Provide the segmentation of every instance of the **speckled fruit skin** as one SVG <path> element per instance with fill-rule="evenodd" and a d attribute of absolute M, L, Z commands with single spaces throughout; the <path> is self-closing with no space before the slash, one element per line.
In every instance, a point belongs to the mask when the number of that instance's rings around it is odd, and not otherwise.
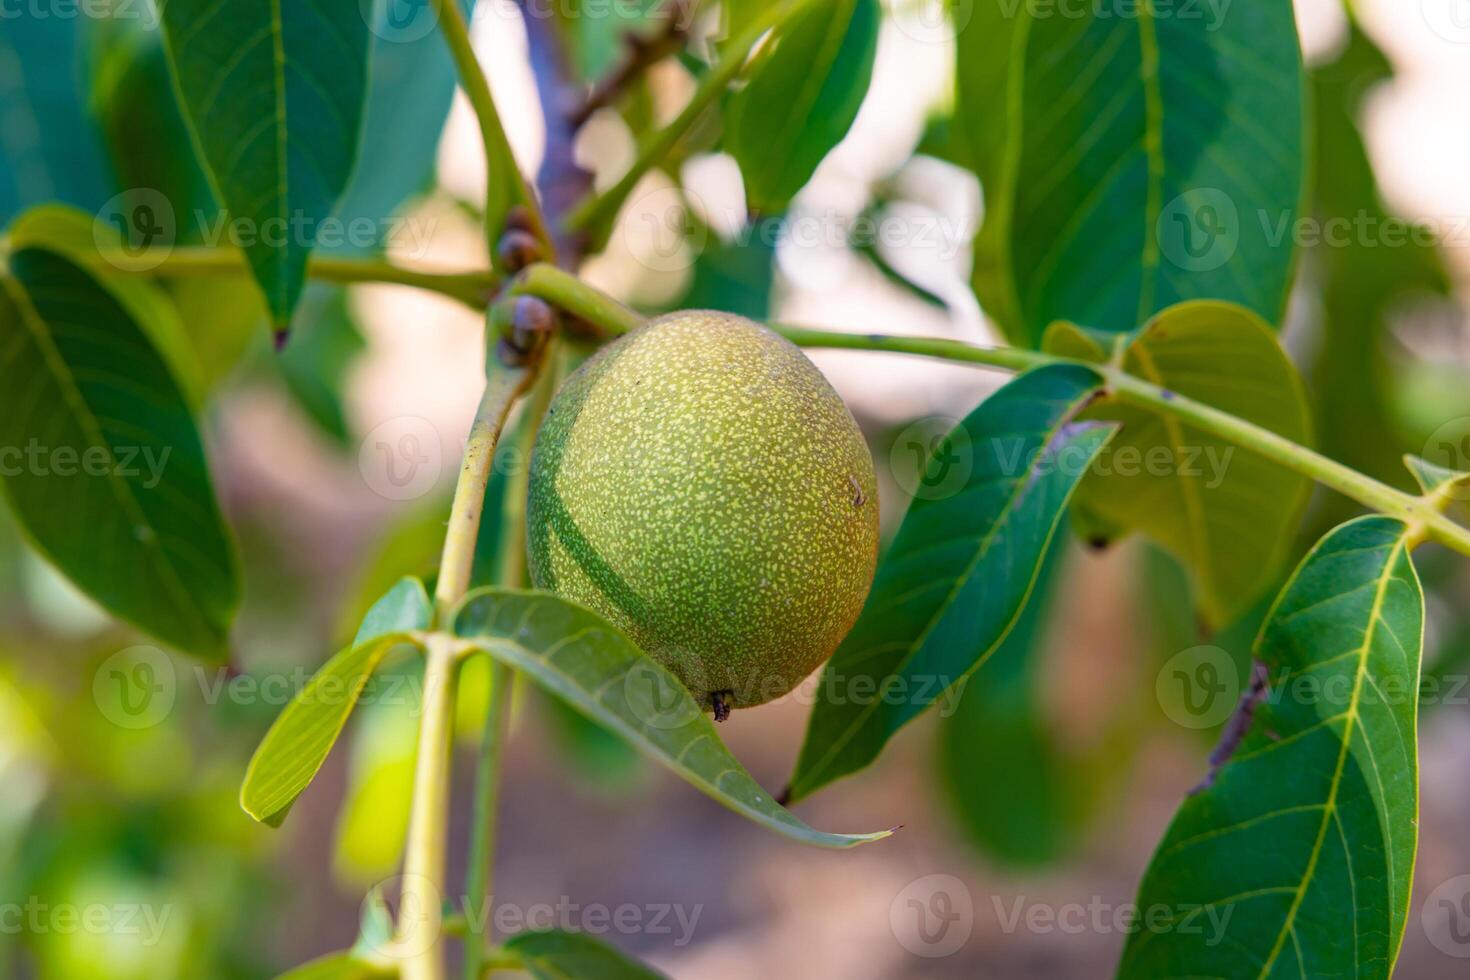
<path fill-rule="evenodd" d="M 570 376 L 552 403 L 533 450 L 527 518 L 529 567 L 535 585 L 596 609 L 679 677 L 705 707 L 718 692 L 730 707 L 753 706 L 785 694 L 827 659 L 856 620 L 872 583 L 878 547 L 878 505 L 873 461 L 859 429 L 837 393 L 798 348 L 764 326 L 726 313 L 689 311 L 657 318 L 607 346 Z"/>

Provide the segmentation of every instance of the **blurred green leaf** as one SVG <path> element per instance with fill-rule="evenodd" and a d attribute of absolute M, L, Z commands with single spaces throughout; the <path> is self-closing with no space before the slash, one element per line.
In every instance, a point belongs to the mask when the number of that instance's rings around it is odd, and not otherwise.
<path fill-rule="evenodd" d="M 770 39 L 773 47 L 758 55 L 747 85 L 730 96 L 727 113 L 726 147 L 742 167 L 749 209 L 766 213 L 779 212 L 811 178 L 824 157 L 843 139 L 854 121 L 871 80 L 881 15 L 877 0 L 832 0 L 810 5 Z"/>
<path fill-rule="evenodd" d="M 775 243 L 782 218 L 756 219 L 742 230 L 739 239 L 727 242 L 706 226 L 701 231 L 707 243 L 696 260 L 688 290 L 669 309 L 704 309 L 725 311 L 759 321 L 769 319 L 775 276 Z"/>
<path fill-rule="evenodd" d="M 89 211 L 99 208 L 113 191 L 100 131 L 89 107 L 82 76 L 82 41 L 91 19 L 50 15 L 43 9 L 16 8 L 7 12 L 0 38 L 0 144 L 0 226 L 28 207 L 51 201 L 61 201 Z"/>
<path fill-rule="evenodd" d="M 749 775 L 723 745 L 709 720 L 677 679 L 594 612 L 548 594 L 484 588 L 470 594 L 454 615 L 452 630 L 636 746 L 724 806 L 772 830 L 803 843 L 832 848 L 845 848 L 887 837 L 889 833 L 846 835 L 817 832 L 778 805 Z"/>
<path fill-rule="evenodd" d="M 1330 457 L 1403 489 L 1409 486 L 1399 464 L 1401 453 L 1423 443 L 1396 426 L 1389 395 L 1392 386 L 1389 323 L 1396 308 L 1422 296 L 1445 296 L 1448 281 L 1437 248 L 1417 236 L 1392 246 L 1384 238 L 1399 220 L 1386 211 L 1358 122 L 1369 93 L 1394 75 L 1390 63 L 1356 24 L 1351 22 L 1348 42 L 1337 59 L 1312 72 L 1316 171 L 1311 205 L 1324 230 L 1335 225 L 1352 229 L 1345 237 L 1330 238 L 1327 234 L 1307 252 L 1307 282 L 1318 286 L 1323 336 L 1309 371 L 1317 418 L 1333 422 L 1322 427 L 1319 449 Z M 1352 501 L 1327 498 L 1315 519 L 1329 527 L 1357 511 Z M 1444 400 L 1435 399 L 1437 420 L 1449 417 Z"/>
<path fill-rule="evenodd" d="M 1083 535 L 1100 544 L 1137 529 L 1170 551 L 1194 572 L 1198 605 L 1216 627 L 1237 618 L 1273 582 L 1287 556 L 1311 484 L 1305 477 L 1169 416 L 1107 400 L 1092 409 L 1087 417 L 1120 421 L 1123 429 L 1106 456 L 1081 484 L 1074 507 Z M 1156 316 L 1123 350 L 1121 364 L 1130 374 L 1257 424 L 1299 443 L 1310 442 L 1309 414 L 1301 381 L 1271 329 L 1248 309 L 1224 303 L 1199 301 L 1180 304 Z M 1060 323 L 1047 332 L 1045 349 L 1078 356 L 1085 341 L 1072 324 Z M 1103 360 L 1106 352 L 1095 350 L 1091 359 Z"/>
<path fill-rule="evenodd" d="M 584 933 L 573 933 L 557 930 L 522 932 L 504 943 L 504 950 L 517 958 L 521 966 L 537 980 L 566 980 L 570 978 L 596 978 L 600 980 L 666 980 L 665 975 L 628 957 L 613 946 Z"/>
<path fill-rule="evenodd" d="M 297 797 L 306 789 L 329 754 L 373 673 L 390 651 L 401 645 L 414 643 L 410 633 L 428 628 L 432 619 L 432 605 L 421 581 L 405 577 L 369 610 L 353 643 L 323 665 L 274 722 L 249 763 L 240 794 L 241 807 L 255 819 L 278 827 Z"/>
<path fill-rule="evenodd" d="M 241 241 L 279 330 L 287 325 L 304 285 L 307 259 L 322 226 L 342 198 L 356 162 L 361 133 L 372 34 L 357 4 L 222 4 L 216 0 L 167 0 L 160 8 L 170 62 L 186 114 L 226 211 L 235 222 L 248 223 L 249 243 Z"/>
<path fill-rule="evenodd" d="M 399 976 L 395 969 L 379 966 L 361 959 L 348 952 L 326 955 L 278 976 L 276 980 L 376 980 Z"/>
<path fill-rule="evenodd" d="M 281 351 L 275 360 L 289 393 L 321 431 L 340 447 L 350 446 L 351 440 L 344 403 L 346 378 L 351 364 L 367 345 L 352 315 L 346 291 L 338 288 L 311 285 L 304 292 L 295 317 L 291 343 Z"/>
<path fill-rule="evenodd" d="M 1115 16 L 1102 7 L 1079 8 L 1076 16 L 1060 16 L 1037 0 L 976 4 L 957 37 L 957 121 L 984 191 L 987 217 L 976 243 L 974 286 L 986 311 L 1015 343 L 1036 346 L 1048 324 L 1061 318 L 1109 331 L 1128 332 L 1162 309 L 1187 298 L 1217 298 L 1243 303 L 1274 324 L 1282 314 L 1294 269 L 1293 226 L 1304 185 L 1304 84 L 1292 4 L 1286 0 L 1222 7 L 1194 16 L 1169 16 L 1140 4 L 1132 16 Z"/>
<path fill-rule="evenodd" d="M 1119 977 L 1235 975 L 1246 961 L 1252 974 L 1271 975 L 1389 977 L 1404 932 L 1417 837 L 1416 713 L 1423 633 L 1423 597 L 1408 551 L 1404 523 L 1378 516 L 1357 519 L 1329 533 L 1304 560 L 1277 600 L 1257 643 L 1257 656 L 1268 672 L 1269 688 L 1238 748 L 1210 785 L 1189 798 L 1175 817 L 1140 886 L 1138 908 L 1168 910 L 1171 916 L 1129 936 Z M 1187 915 L 1198 928 L 1184 928 Z"/>
<path fill-rule="evenodd" d="M 203 447 L 186 399 L 157 349 L 124 307 L 82 268 L 53 251 L 25 247 L 10 256 L 8 273 L 0 270 L 0 383 L 12 400 L 0 419 L 0 440 L 11 458 L 3 486 L 20 523 L 36 546 L 82 590 L 116 615 L 185 651 L 218 661 L 228 659 L 227 635 L 241 592 L 233 547 L 217 506 Z"/>
<path fill-rule="evenodd" d="M 353 736 L 351 765 L 347 793 L 337 816 L 333 864 L 338 879 L 361 888 L 392 876 L 402 859 L 413 792 L 417 738 L 417 718 L 407 705 L 377 702 L 360 711 Z"/>
<path fill-rule="evenodd" d="M 983 665 L 1010 634 L 1033 592 L 1042 561 L 1075 486 L 1114 431 L 1112 426 L 1073 419 L 1098 393 L 1101 379 L 1084 366 L 1056 365 L 1024 374 L 991 396 L 937 446 L 914 446 L 931 453 L 916 496 L 879 567 L 863 612 L 825 669 L 789 793 L 793 801 L 872 763 L 895 733 Z"/>

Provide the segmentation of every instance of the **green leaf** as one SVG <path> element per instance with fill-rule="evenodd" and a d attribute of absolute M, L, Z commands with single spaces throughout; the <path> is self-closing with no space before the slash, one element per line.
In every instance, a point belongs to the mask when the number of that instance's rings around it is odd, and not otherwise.
<path fill-rule="evenodd" d="M 1024 374 L 987 399 L 932 454 L 919 491 L 879 568 L 864 611 L 825 669 L 789 793 L 793 801 L 870 764 L 897 731 L 974 672 L 999 648 L 1016 623 L 1032 593 L 1045 554 L 1075 485 L 1112 434 L 1111 425 L 1072 421 L 1098 392 L 1101 378 L 1082 366 L 1056 365 Z"/>
<path fill-rule="evenodd" d="M 567 980 L 571 978 L 596 978 L 600 980 L 665 980 L 665 975 L 631 959 L 610 945 L 583 933 L 548 930 L 519 933 L 504 944 L 505 951 L 515 956 L 522 967 L 537 980 Z"/>
<path fill-rule="evenodd" d="M 278 976 L 276 980 L 375 980 L 398 976 L 397 970 L 362 960 L 347 952 L 327 954 Z"/>
<path fill-rule="evenodd" d="M 984 307 L 1014 342 L 1035 346 L 1047 324 L 1062 318 L 1109 331 L 1128 332 L 1166 306 L 1192 298 L 1232 299 L 1275 323 L 1283 311 L 1294 268 L 1293 226 L 1304 187 L 1304 87 L 1292 3 L 1276 0 L 1197 11 L 1198 16 L 1169 16 L 1153 4 L 1133 4 L 1123 17 L 1106 7 L 1085 5 L 1067 17 L 1042 0 L 965 5 L 974 14 L 957 34 L 957 120 L 986 197 L 986 220 L 976 243 L 974 285 Z"/>
<path fill-rule="evenodd" d="M 49 201 L 60 201 L 89 210 L 98 209 L 113 191 L 100 131 L 83 89 L 82 40 L 91 18 L 80 16 L 59 16 L 43 7 L 8 10 L 0 37 L 0 143 L 0 226 L 7 223 L 25 208 Z"/>
<path fill-rule="evenodd" d="M 278 328 L 286 326 L 303 288 L 307 260 L 322 225 L 341 198 L 354 169 L 361 132 L 372 34 L 356 3 L 226 2 L 219 0 L 166 0 L 161 9 L 168 52 L 185 111 L 220 199 L 230 217 L 251 239 L 241 242 Z"/>
<path fill-rule="evenodd" d="M 1368 95 L 1393 79 L 1393 68 L 1360 27 L 1352 22 L 1348 42 L 1337 59 L 1312 73 L 1316 161 L 1312 205 L 1325 233 L 1322 240 L 1306 251 L 1303 284 L 1314 288 L 1320 307 L 1321 340 L 1307 372 L 1317 418 L 1333 422 L 1321 428 L 1319 450 L 1329 457 L 1376 478 L 1407 488 L 1399 460 L 1405 450 L 1422 447 L 1429 430 L 1416 434 L 1400 426 L 1390 395 L 1394 382 L 1396 341 L 1390 334 L 1390 323 L 1403 308 L 1448 293 L 1448 279 L 1436 247 L 1417 235 L 1388 247 L 1387 233 L 1411 226 L 1386 210 L 1359 125 Z M 1312 515 L 1323 531 L 1357 512 L 1355 502 L 1329 494 Z M 1451 414 L 1439 399 L 1434 399 L 1436 424 Z M 1356 229 L 1343 238 L 1326 238 L 1332 227 Z"/>
<path fill-rule="evenodd" d="M 0 271 L 0 385 L 10 400 L 0 419 L 0 446 L 6 447 L 5 494 L 32 542 L 73 582 L 112 613 L 180 649 L 215 660 L 227 659 L 227 636 L 241 590 L 234 552 L 216 502 L 201 441 L 186 399 L 157 349 L 123 306 L 87 272 L 62 255 L 26 247 L 10 256 L 8 272 Z"/>
<path fill-rule="evenodd" d="M 1423 597 L 1408 551 L 1404 523 L 1374 515 L 1334 529 L 1304 560 L 1277 600 L 1257 643 L 1257 657 L 1267 668 L 1270 687 L 1244 739 L 1209 787 L 1189 798 L 1180 809 L 1140 886 L 1138 908 L 1168 910 L 1169 916 L 1129 937 L 1119 977 L 1239 976 L 1244 965 L 1254 976 L 1389 977 L 1406 924 L 1417 835 L 1416 713 L 1423 631 Z"/>
<path fill-rule="evenodd" d="M 1056 742 L 1044 709 L 1042 656 L 1048 643 L 1048 625 L 1059 587 L 1067 538 L 1054 538 L 1033 595 L 1017 623 L 983 671 L 970 679 L 954 713 L 940 721 L 938 767 L 943 793 L 961 830 L 987 857 L 1010 867 L 1040 867 L 1055 861 L 1074 844 L 1087 808 L 1088 774 L 1081 771 Z"/>
<path fill-rule="evenodd" d="M 1171 552 L 1194 572 L 1201 609 L 1216 627 L 1236 619 L 1277 578 L 1311 485 L 1305 477 L 1167 415 L 1109 401 L 1094 408 L 1087 417 L 1121 421 L 1123 429 L 1105 457 L 1079 488 L 1074 509 L 1084 536 L 1102 544 L 1131 530 L 1139 530 Z M 1120 361 L 1127 373 L 1252 422 L 1301 444 L 1310 442 L 1309 414 L 1301 381 L 1272 331 L 1254 313 L 1230 304 L 1200 301 L 1181 304 L 1158 315 L 1127 346 Z M 1073 326 L 1061 323 L 1048 332 L 1045 349 L 1060 352 L 1079 345 Z"/>
<path fill-rule="evenodd" d="M 668 672 L 602 618 L 582 607 L 549 594 L 499 589 L 482 589 L 470 594 L 454 615 L 452 631 L 518 671 L 594 720 L 612 730 L 724 806 L 768 828 L 800 842 L 831 848 L 845 848 L 887 837 L 889 832 L 858 835 L 829 834 L 813 830 L 779 805 L 750 776 L 722 744 L 713 726 L 684 687 Z"/>
<path fill-rule="evenodd" d="M 158 284 L 142 277 L 121 274 L 102 257 L 98 246 L 122 246 L 117 230 L 102 221 L 67 205 L 47 204 L 29 209 L 16 218 L 7 232 L 13 249 L 33 247 L 57 253 L 82 267 L 121 304 L 167 362 L 174 379 L 186 389 L 191 405 L 197 407 L 203 400 L 199 362 L 190 339 L 169 294 Z"/>
<path fill-rule="evenodd" d="M 333 865 L 338 881 L 361 888 L 391 877 L 401 861 L 406 840 L 416 763 L 417 719 L 407 705 L 391 703 L 364 704 L 355 723 L 352 738 L 350 771 L 347 791 L 337 815 L 333 860 Z M 391 683 L 415 676 L 405 673 Z"/>
<path fill-rule="evenodd" d="M 810 5 L 772 39 L 774 48 L 759 56 L 747 85 L 730 97 L 726 135 L 727 148 L 742 167 L 749 209 L 768 213 L 779 212 L 812 177 L 825 155 L 847 135 L 869 86 L 876 53 L 880 12 L 877 0 L 832 0 Z"/>
<path fill-rule="evenodd" d="M 297 797 L 306 789 L 324 762 L 371 677 L 388 653 L 402 644 L 416 644 L 411 633 L 429 628 L 433 608 L 421 581 L 405 577 L 370 609 L 353 643 L 324 664 L 275 720 L 249 763 L 240 794 L 241 807 L 255 819 L 278 827 Z"/>

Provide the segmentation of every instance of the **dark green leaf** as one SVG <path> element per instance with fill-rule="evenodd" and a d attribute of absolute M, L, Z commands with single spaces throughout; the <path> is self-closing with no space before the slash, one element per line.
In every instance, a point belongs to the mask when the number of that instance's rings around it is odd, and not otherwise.
<path fill-rule="evenodd" d="M 402 644 L 414 642 L 411 633 L 429 628 L 433 608 L 421 581 L 405 577 L 369 610 L 353 644 L 325 663 L 275 720 L 249 763 L 240 794 L 241 807 L 254 818 L 274 826 L 280 825 L 296 798 L 306 789 L 330 752 L 373 673 L 390 651 Z"/>
<path fill-rule="evenodd" d="M 221 0 L 167 0 L 160 8 L 169 55 L 185 111 L 228 216 L 250 237 L 241 241 L 277 326 L 284 328 L 299 298 L 309 254 L 325 221 L 341 198 L 355 166 L 361 131 L 372 35 L 357 3 L 226 3 Z"/>
<path fill-rule="evenodd" d="M 1131 5 L 1126 13 L 1087 4 L 1068 17 L 1040 0 L 975 3 L 957 38 L 957 118 L 985 193 L 987 219 L 976 244 L 975 287 L 985 308 L 1015 342 L 1035 346 L 1047 325 L 1060 318 L 1111 331 L 1129 332 L 1160 310 L 1187 298 L 1219 298 L 1243 303 L 1274 324 L 1283 311 L 1294 265 L 1293 224 L 1304 187 L 1303 80 L 1292 3 L 1280 0 L 1197 10 L 1197 16 L 1167 15 L 1150 4 Z"/>
<path fill-rule="evenodd" d="M 1236 976 L 1247 966 L 1252 976 L 1388 978 L 1407 922 L 1417 831 L 1416 713 L 1423 632 L 1423 599 L 1401 521 L 1375 516 L 1352 521 L 1329 534 L 1308 554 L 1277 600 L 1257 643 L 1256 655 L 1268 671 L 1269 687 L 1244 739 L 1208 787 L 1187 799 L 1176 816 L 1140 886 L 1138 908 L 1166 910 L 1167 915 L 1129 937 L 1119 972 L 1121 977 Z"/>
<path fill-rule="evenodd" d="M 772 293 L 775 275 L 775 245 L 781 218 L 759 219 L 741 230 L 741 240 L 729 242 L 720 239 L 712 229 L 701 227 L 707 243 L 695 262 L 689 289 L 671 308 L 676 309 L 706 309 L 726 311 L 759 321 L 766 320 L 770 315 Z"/>
<path fill-rule="evenodd" d="M 589 610 L 549 594 L 485 588 L 470 594 L 453 618 L 453 633 L 472 642 L 622 737 L 726 807 L 796 841 L 825 847 L 845 848 L 887 837 L 889 832 L 859 835 L 828 834 L 813 830 L 779 805 L 757 784 L 722 744 L 712 725 L 685 688 L 671 674 L 600 617 Z"/>
<path fill-rule="evenodd" d="M 520 933 L 505 943 L 504 950 L 519 959 L 521 966 L 537 980 L 582 980 L 663 980 L 665 975 L 631 959 L 610 945 L 583 933 L 550 930 Z"/>
<path fill-rule="evenodd" d="M 10 257 L 8 274 L 0 271 L 0 384 L 10 401 L 0 418 L 0 446 L 6 447 L 5 493 L 30 539 L 79 587 L 113 613 L 182 650 L 217 660 L 227 659 L 226 638 L 241 590 L 233 549 L 216 503 L 201 440 L 185 398 L 162 356 L 125 307 L 83 269 L 55 252 L 26 247 Z"/>
<path fill-rule="evenodd" d="M 778 213 L 810 179 L 825 156 L 845 136 L 853 122 L 869 85 L 876 53 L 880 12 L 877 0 L 832 0 L 811 5 L 773 38 L 774 48 L 759 56 L 748 84 L 730 98 L 726 135 L 727 149 L 742 166 L 748 206 L 756 212 Z"/>
<path fill-rule="evenodd" d="M 1075 507 L 1083 535 L 1100 543 L 1138 529 L 1170 551 L 1195 573 L 1199 605 L 1216 627 L 1236 618 L 1271 585 L 1283 566 L 1310 484 L 1305 477 L 1167 415 L 1108 401 L 1088 415 L 1122 422 L 1121 434 L 1078 491 Z M 1272 331 L 1249 310 L 1228 304 L 1200 301 L 1181 304 L 1158 315 L 1126 346 L 1121 366 L 1132 375 L 1255 423 L 1301 444 L 1311 441 L 1308 411 L 1301 381 Z M 1082 342 L 1071 325 L 1061 324 L 1048 331 L 1045 348 L 1077 356 Z"/>
<path fill-rule="evenodd" d="M 1074 487 L 1113 432 L 1111 425 L 1072 421 L 1099 391 L 1100 377 L 1082 366 L 1057 365 L 1023 375 L 984 401 L 932 454 L 917 497 L 880 565 L 860 619 L 827 665 L 790 790 L 791 799 L 803 798 L 831 781 L 869 765 L 898 730 L 976 671 L 1006 639 L 1031 596 L 1044 556 Z"/>

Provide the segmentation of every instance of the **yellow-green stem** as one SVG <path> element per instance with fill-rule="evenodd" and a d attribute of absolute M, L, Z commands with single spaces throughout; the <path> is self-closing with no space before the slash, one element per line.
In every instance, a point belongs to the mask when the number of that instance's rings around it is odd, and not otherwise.
<path fill-rule="evenodd" d="M 443 935 L 440 912 L 444 898 L 446 838 L 450 787 L 450 762 L 456 701 L 459 652 L 449 635 L 437 631 L 429 636 L 414 786 L 404 867 L 402 911 L 398 937 L 403 980 L 444 980 Z M 435 626 L 441 629 L 469 586 L 485 494 L 492 469 L 495 449 L 511 407 L 534 377 L 534 368 L 492 365 L 470 434 L 453 501 L 435 594 Z"/>
<path fill-rule="evenodd" d="M 497 240 L 504 227 L 506 215 L 511 206 L 518 204 L 524 207 L 533 232 L 541 242 L 548 256 L 554 254 L 554 247 L 542 212 L 534 193 L 517 166 L 487 79 L 472 46 L 468 22 L 458 0 L 434 0 L 440 31 L 447 42 L 459 76 L 460 83 L 477 117 L 486 161 L 487 177 L 485 215 L 485 231 L 492 262 L 499 263 Z"/>

